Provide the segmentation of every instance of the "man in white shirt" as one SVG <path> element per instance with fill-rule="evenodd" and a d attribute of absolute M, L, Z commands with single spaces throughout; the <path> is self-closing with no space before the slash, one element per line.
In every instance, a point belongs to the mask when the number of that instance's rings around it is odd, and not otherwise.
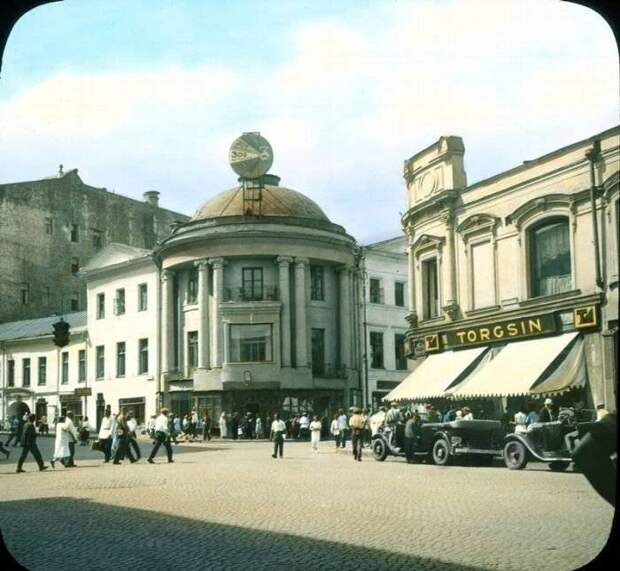
<path fill-rule="evenodd" d="M 76 464 L 74 462 L 75 448 L 75 444 L 78 440 L 78 432 L 73 422 L 73 414 L 71 411 L 67 411 L 64 426 L 69 435 L 69 445 L 70 455 L 69 460 L 66 467 L 76 467 Z"/>
<path fill-rule="evenodd" d="M 172 450 L 170 442 L 170 433 L 168 421 L 168 414 L 169 412 L 167 408 L 161 408 L 160 415 L 156 418 L 155 425 L 155 434 L 156 440 L 150 455 L 147 461 L 152 464 L 154 464 L 154 458 L 162 443 L 166 449 L 168 461 L 168 463 L 174 462 L 172 458 Z"/>
<path fill-rule="evenodd" d="M 308 440 L 310 421 L 306 413 L 304 413 L 299 420 L 300 433 L 300 439 L 304 441 Z"/>
<path fill-rule="evenodd" d="M 274 413 L 274 419 L 271 426 L 271 438 L 274 442 L 274 451 L 272 455 L 273 459 L 277 457 L 278 453 L 280 458 L 283 458 L 283 451 L 284 435 L 286 431 L 286 425 L 284 421 L 280 420 L 278 413 Z"/>
<path fill-rule="evenodd" d="M 132 410 L 127 415 L 127 425 L 129 430 L 128 439 L 128 447 L 133 449 L 137 460 L 141 458 L 140 448 L 137 442 L 137 437 L 136 432 L 138 425 Z"/>
<path fill-rule="evenodd" d="M 463 420 L 473 420 L 474 418 L 473 414 L 469 408 L 467 407 L 463 407 L 462 412 L 463 416 Z"/>
<path fill-rule="evenodd" d="M 348 429 L 348 419 L 346 414 L 345 414 L 343 409 L 339 409 L 338 416 L 338 423 L 340 443 L 342 448 L 345 448 L 346 444 L 346 436 Z"/>
<path fill-rule="evenodd" d="M 111 457 L 112 429 L 112 421 L 110 409 L 105 409 L 104 416 L 102 419 L 98 436 L 102 450 L 104 454 L 104 463 L 109 462 Z"/>

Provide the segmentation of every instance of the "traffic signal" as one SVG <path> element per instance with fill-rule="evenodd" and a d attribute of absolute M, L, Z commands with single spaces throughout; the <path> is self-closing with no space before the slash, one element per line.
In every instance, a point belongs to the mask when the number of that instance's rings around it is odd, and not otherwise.
<path fill-rule="evenodd" d="M 70 330 L 70 325 L 61 318 L 59 321 L 53 324 L 54 333 L 54 344 L 59 347 L 63 347 L 69 344 Z"/>

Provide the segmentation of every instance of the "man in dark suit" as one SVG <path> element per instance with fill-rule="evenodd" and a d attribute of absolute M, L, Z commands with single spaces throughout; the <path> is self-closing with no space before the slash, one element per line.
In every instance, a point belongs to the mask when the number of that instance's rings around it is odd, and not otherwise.
<path fill-rule="evenodd" d="M 541 411 L 539 417 L 539 422 L 551 422 L 557 420 L 557 416 L 553 408 L 553 403 L 552 399 L 546 398 L 544 402 L 544 406 Z"/>
<path fill-rule="evenodd" d="M 37 463 L 40 471 L 46 470 L 49 467 L 44 465 L 40 452 L 36 443 L 37 433 L 34 423 L 37 415 L 30 414 L 26 423 L 25 423 L 21 442 L 23 447 L 21 455 L 18 461 L 16 473 L 22 473 L 26 471 L 22 469 L 25 460 L 29 452 L 31 452 Z"/>

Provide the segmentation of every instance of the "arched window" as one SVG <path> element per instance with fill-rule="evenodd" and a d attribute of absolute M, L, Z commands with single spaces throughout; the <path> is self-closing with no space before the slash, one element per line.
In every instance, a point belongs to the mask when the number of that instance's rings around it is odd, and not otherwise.
<path fill-rule="evenodd" d="M 530 259 L 530 288 L 532 297 L 550 295 L 572 290 L 570 242 L 569 233 L 569 223 L 567 217 L 549 219 L 529 229 Z"/>

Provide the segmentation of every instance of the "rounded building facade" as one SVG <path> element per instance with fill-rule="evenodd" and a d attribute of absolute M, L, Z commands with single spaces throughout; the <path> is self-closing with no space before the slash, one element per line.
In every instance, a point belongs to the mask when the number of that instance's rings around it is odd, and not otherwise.
<path fill-rule="evenodd" d="M 262 187 L 249 187 L 247 182 L 218 194 L 205 203 L 189 222 L 177 226 L 155 252 L 161 275 L 161 373 L 159 381 L 160 400 L 180 415 L 192 408 L 216 418 L 223 411 L 266 415 L 279 412 L 287 415 L 305 411 L 321 415 L 355 400 L 360 387 L 355 282 L 355 240 L 340 226 L 332 223 L 317 204 L 299 192 L 280 186 L 278 176 L 264 175 Z"/>

